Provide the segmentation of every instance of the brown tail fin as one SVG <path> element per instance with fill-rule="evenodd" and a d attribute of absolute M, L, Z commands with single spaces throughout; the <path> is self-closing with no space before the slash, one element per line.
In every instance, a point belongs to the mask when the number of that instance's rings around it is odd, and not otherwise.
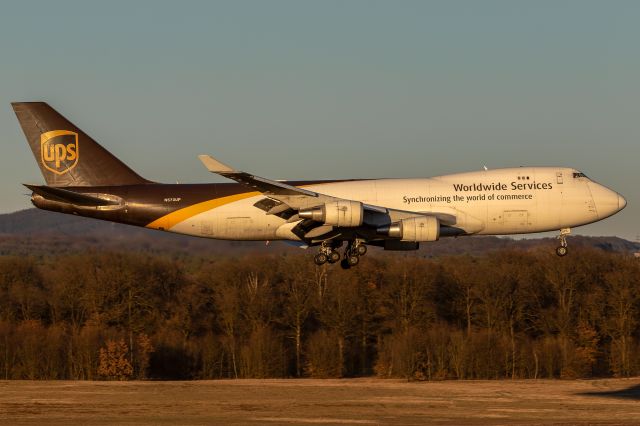
<path fill-rule="evenodd" d="M 53 186 L 107 186 L 141 184 L 150 182 L 141 177 L 46 103 L 42 102 L 17 102 L 12 104 L 14 110 L 29 144 L 48 185 Z"/>

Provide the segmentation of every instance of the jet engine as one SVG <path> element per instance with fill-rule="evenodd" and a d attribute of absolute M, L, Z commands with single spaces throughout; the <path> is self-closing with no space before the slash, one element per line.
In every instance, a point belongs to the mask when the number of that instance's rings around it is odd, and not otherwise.
<path fill-rule="evenodd" d="M 424 216 L 422 217 L 415 217 L 401 220 L 392 224 L 384 226 L 378 228 L 378 233 L 384 235 L 394 238 L 398 238 L 402 241 L 421 242 L 438 241 L 440 233 L 440 226 L 437 218 L 430 216 Z"/>
<path fill-rule="evenodd" d="M 323 205 L 306 209 L 301 209 L 298 214 L 300 218 L 309 219 L 329 225 L 340 227 L 357 227 L 362 225 L 364 213 L 362 202 L 347 200 L 338 200 L 338 201 L 327 203 Z"/>

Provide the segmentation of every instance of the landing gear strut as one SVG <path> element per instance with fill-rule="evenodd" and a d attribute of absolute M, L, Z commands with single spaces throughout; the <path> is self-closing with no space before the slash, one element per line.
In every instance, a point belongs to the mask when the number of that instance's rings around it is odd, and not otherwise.
<path fill-rule="evenodd" d="M 560 243 L 560 246 L 556 248 L 556 254 L 561 257 L 566 256 L 568 252 L 566 237 L 570 234 L 570 228 L 564 228 L 560 230 L 560 234 L 557 237 Z"/>

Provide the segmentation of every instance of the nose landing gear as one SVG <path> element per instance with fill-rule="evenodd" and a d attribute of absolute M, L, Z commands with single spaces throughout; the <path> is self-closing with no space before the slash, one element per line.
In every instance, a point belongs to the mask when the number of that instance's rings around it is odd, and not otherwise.
<path fill-rule="evenodd" d="M 560 230 L 560 234 L 557 237 L 560 243 L 560 246 L 556 248 L 556 254 L 561 257 L 563 257 L 567 255 L 568 251 L 566 238 L 570 233 L 570 228 L 564 228 Z"/>

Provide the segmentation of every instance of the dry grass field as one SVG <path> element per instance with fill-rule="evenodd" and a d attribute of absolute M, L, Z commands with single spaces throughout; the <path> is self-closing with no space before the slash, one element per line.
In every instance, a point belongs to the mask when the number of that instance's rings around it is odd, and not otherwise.
<path fill-rule="evenodd" d="M 453 424 L 640 424 L 640 379 L 618 379 L 575 381 L 457 381 L 409 383 L 397 380 L 361 379 L 337 380 L 259 380 L 160 382 L 0 381 L 0 423 L 15 425 L 27 424 L 82 425 L 125 424 L 241 425 L 245 424 L 360 425 L 388 424 L 396 425 Z"/>

